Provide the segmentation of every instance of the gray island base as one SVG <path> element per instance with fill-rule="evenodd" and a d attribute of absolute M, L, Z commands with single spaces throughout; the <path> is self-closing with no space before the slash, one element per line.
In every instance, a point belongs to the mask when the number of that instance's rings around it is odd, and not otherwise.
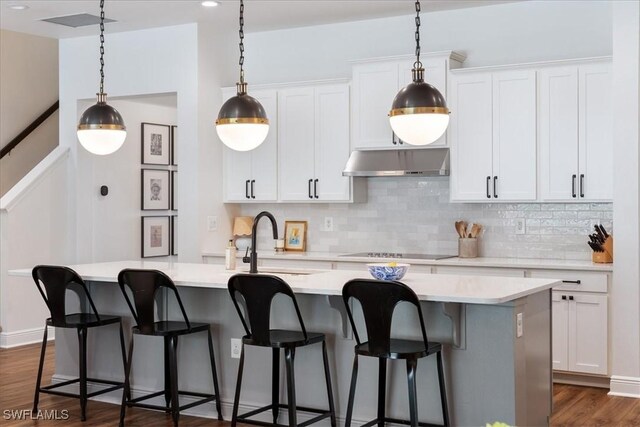
<path fill-rule="evenodd" d="M 551 354 L 551 289 L 557 282 L 551 279 L 479 277 L 409 273 L 402 281 L 414 289 L 421 301 L 429 339 L 444 343 L 444 359 L 452 426 L 480 426 L 498 421 L 520 426 L 547 426 L 552 407 Z M 116 282 L 117 273 L 124 268 L 150 268 L 164 271 L 175 281 L 190 319 L 212 324 L 224 417 L 230 419 L 239 360 L 231 357 L 231 338 L 241 338 L 243 330 L 226 289 L 227 280 L 234 272 L 217 265 L 131 261 L 70 266 L 87 281 L 99 313 L 123 315 L 128 336 L 132 317 Z M 343 283 L 354 278 L 368 278 L 366 271 L 307 270 L 273 272 L 290 284 L 296 294 L 308 330 L 326 333 L 327 337 L 336 408 L 340 424 L 344 422 L 355 344 L 343 310 L 340 294 Z M 131 378 L 134 397 L 150 391 L 163 389 L 163 341 L 152 337 L 136 336 Z M 205 333 L 181 338 L 178 351 L 180 389 L 207 392 L 212 388 Z M 270 403 L 271 350 L 247 346 L 240 410 L 245 412 Z M 299 349 L 296 355 L 297 405 L 326 407 L 321 352 L 311 347 Z M 123 372 L 117 333 L 106 328 L 90 330 L 88 362 L 90 377 L 122 380 Z M 420 422 L 442 423 L 435 356 L 419 360 L 417 378 Z M 354 412 L 354 425 L 371 420 L 376 416 L 378 361 L 361 356 Z M 387 376 L 387 416 L 408 419 L 408 391 L 404 361 L 389 361 Z M 77 376 L 77 339 L 74 331 L 58 329 L 56 333 L 56 366 L 53 381 L 61 381 Z M 392 329 L 397 337 L 419 338 L 416 310 L 408 306 L 397 306 Z M 285 296 L 273 301 L 271 327 L 298 328 L 293 307 Z M 158 310 L 171 318 L 180 319 L 179 309 L 172 296 L 158 298 Z M 215 418 L 214 404 L 192 408 L 184 414 Z M 101 396 L 101 400 L 120 404 L 121 394 L 115 393 Z M 281 378 L 281 402 L 286 402 L 285 378 Z M 15 270 L 12 275 L 29 276 L 30 270 Z M 522 335 L 518 333 L 517 319 L 522 313 Z M 68 304 L 78 306 L 82 301 L 69 299 Z M 356 305 L 356 322 L 363 325 Z M 279 415 L 286 424 L 286 410 Z M 301 412 L 299 422 L 307 420 Z M 264 421 L 269 421 L 270 414 L 265 414 Z"/>

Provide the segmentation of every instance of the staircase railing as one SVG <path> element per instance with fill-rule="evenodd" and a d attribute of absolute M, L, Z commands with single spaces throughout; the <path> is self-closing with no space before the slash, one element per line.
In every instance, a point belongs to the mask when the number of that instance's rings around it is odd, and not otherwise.
<path fill-rule="evenodd" d="M 59 99 L 50 107 L 43 113 L 39 116 L 30 124 L 19 134 L 3 147 L 0 150 L 0 159 L 7 155 L 29 135 L 36 129 L 46 120 L 59 109 Z"/>

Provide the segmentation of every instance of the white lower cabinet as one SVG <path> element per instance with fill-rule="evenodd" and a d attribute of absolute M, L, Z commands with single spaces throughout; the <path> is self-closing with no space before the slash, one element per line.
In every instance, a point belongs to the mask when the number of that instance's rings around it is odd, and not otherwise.
<path fill-rule="evenodd" d="M 608 338 L 607 306 L 608 296 L 599 294 L 559 291 L 553 291 L 553 369 L 558 370 L 582 373 L 604 375 L 608 374 Z"/>

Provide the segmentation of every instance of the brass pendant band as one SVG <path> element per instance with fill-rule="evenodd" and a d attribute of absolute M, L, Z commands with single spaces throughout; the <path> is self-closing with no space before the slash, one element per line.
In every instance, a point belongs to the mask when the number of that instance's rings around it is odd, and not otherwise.
<path fill-rule="evenodd" d="M 122 125 L 110 124 L 80 124 L 77 126 L 77 130 L 126 130 L 126 127 Z"/>
<path fill-rule="evenodd" d="M 394 109 L 389 112 L 390 117 L 402 115 L 415 114 L 450 114 L 449 108 L 444 107 L 415 107 L 411 108 L 406 108 Z"/>
<path fill-rule="evenodd" d="M 215 122 L 216 125 L 237 124 L 269 124 L 269 119 L 265 118 L 245 117 L 247 118 L 227 118 L 217 119 Z"/>

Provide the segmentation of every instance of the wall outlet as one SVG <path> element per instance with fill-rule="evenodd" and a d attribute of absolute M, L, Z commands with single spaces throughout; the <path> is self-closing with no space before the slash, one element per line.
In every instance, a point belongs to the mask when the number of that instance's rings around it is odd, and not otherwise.
<path fill-rule="evenodd" d="M 216 231 L 217 229 L 217 216 L 208 216 L 207 219 L 207 227 L 209 232 Z"/>
<path fill-rule="evenodd" d="M 333 231 L 333 218 L 331 217 L 325 217 L 324 220 L 324 231 Z"/>
<path fill-rule="evenodd" d="M 518 337 L 522 337 L 523 335 L 523 313 L 517 313 L 516 320 L 516 330 L 517 328 L 516 335 Z"/>
<path fill-rule="evenodd" d="M 233 338 L 231 340 L 231 358 L 235 358 L 236 359 L 240 358 L 242 349 L 241 339 Z"/>
<path fill-rule="evenodd" d="M 518 234 L 525 234 L 526 230 L 525 219 L 521 218 L 520 218 L 516 220 L 516 229 L 515 233 Z"/>

